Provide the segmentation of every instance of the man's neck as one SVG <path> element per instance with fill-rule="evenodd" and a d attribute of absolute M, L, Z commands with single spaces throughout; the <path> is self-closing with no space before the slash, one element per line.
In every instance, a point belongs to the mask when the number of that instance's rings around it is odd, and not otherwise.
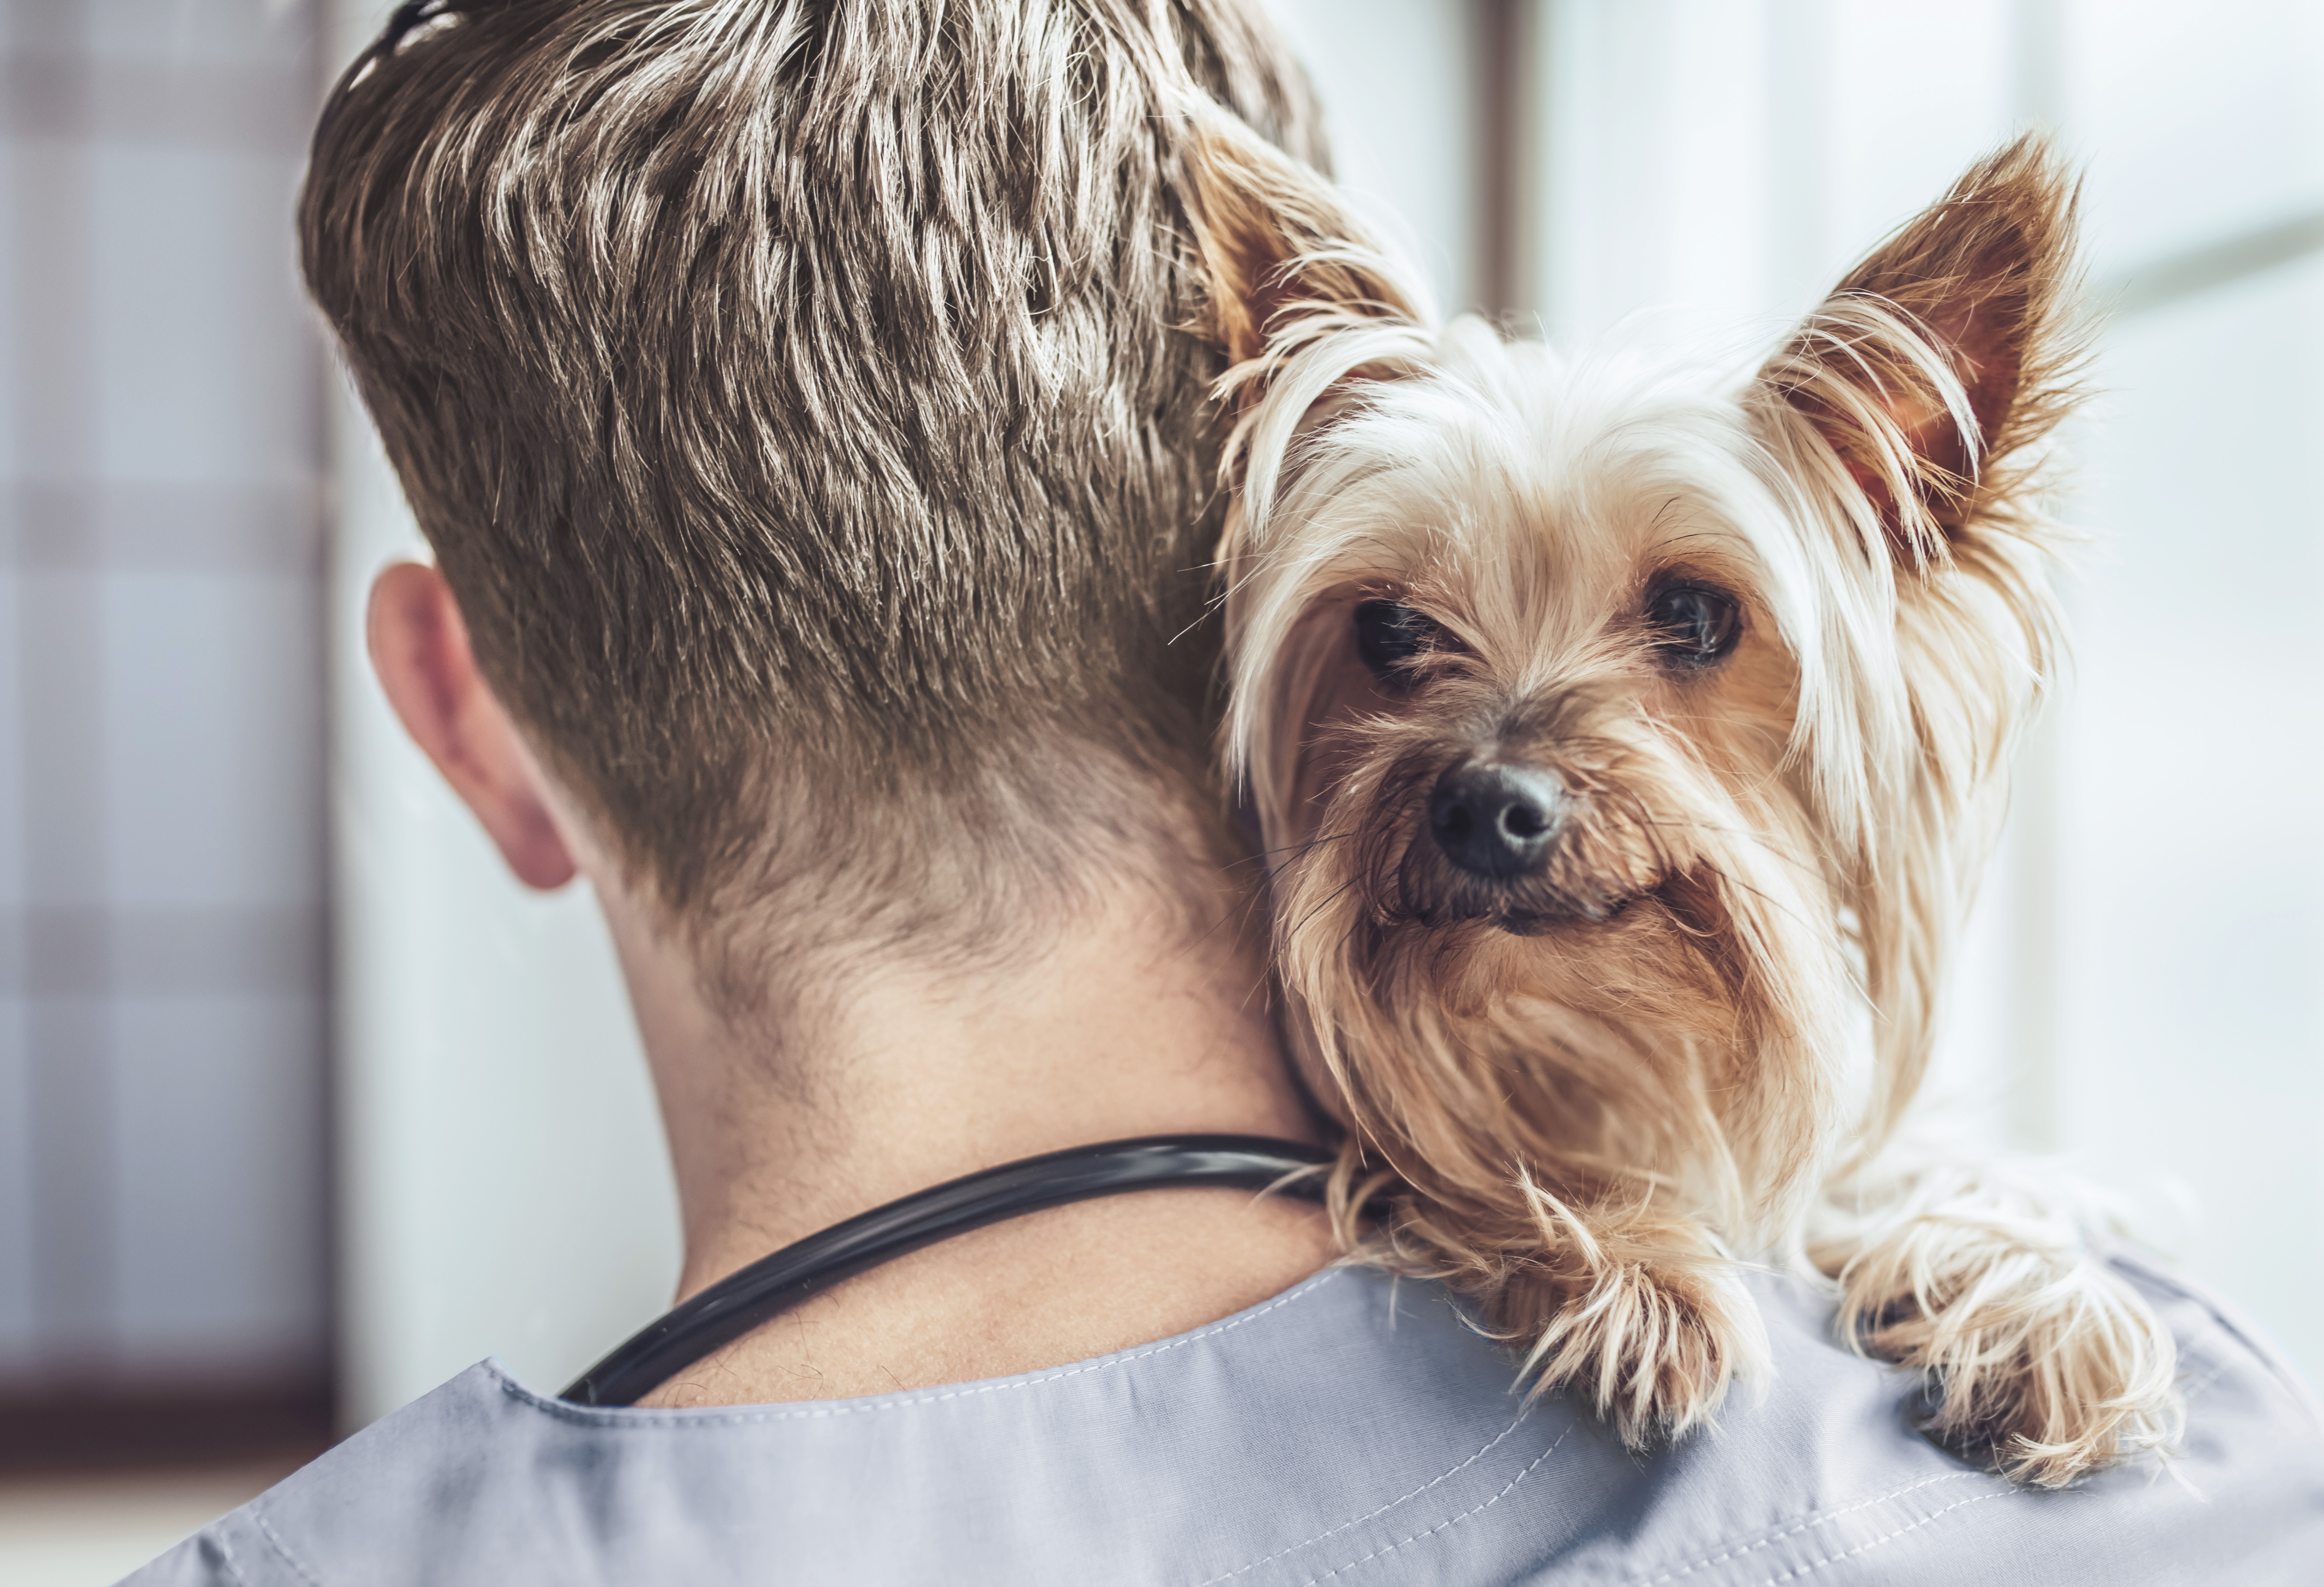
<path fill-rule="evenodd" d="M 1260 955 L 1234 928 L 1238 902 L 1222 889 L 1213 921 L 1155 889 L 1127 885 L 996 969 L 945 970 L 853 956 L 743 1034 L 704 1002 L 689 962 L 618 898 L 607 903 L 665 1113 L 687 1236 L 680 1298 L 841 1219 L 956 1176 L 1047 1151 L 1140 1134 L 1225 1132 L 1316 1140 L 1315 1125 L 1284 1062 L 1268 1013 Z M 1324 1264 L 1334 1252 L 1320 1215 L 1303 1205 L 1224 1190 L 1174 1190 L 1119 1197 L 1041 1213 L 939 1243 L 835 1288 L 665 1386 L 648 1404 L 707 1404 L 839 1397 L 1034 1370 L 1160 1338 L 1250 1306 Z"/>

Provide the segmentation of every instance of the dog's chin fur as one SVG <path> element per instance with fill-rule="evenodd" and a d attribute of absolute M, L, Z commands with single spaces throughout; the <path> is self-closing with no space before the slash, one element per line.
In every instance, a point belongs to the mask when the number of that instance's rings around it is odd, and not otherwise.
<path fill-rule="evenodd" d="M 1868 261 L 1757 375 L 1739 381 L 1617 356 L 1570 360 L 1464 319 L 1437 332 L 1406 273 L 1362 239 L 1314 177 L 1225 128 L 1196 131 L 1187 176 L 1189 210 L 1221 289 L 1213 329 L 1234 356 L 1236 509 L 1223 549 L 1232 686 L 1227 747 L 1272 856 L 1277 961 L 1296 1050 L 1349 1134 L 1335 1184 L 1343 1229 L 1383 1186 L 1396 1206 L 1367 1248 L 1382 1261 L 1451 1282 L 1547 1386 L 1581 1393 L 1637 1445 L 1707 1423 L 1733 1382 L 1766 1371 L 1766 1340 L 1740 1272 L 1748 1261 L 1831 1275 L 1852 1344 L 1930 1372 L 1941 1399 L 1931 1430 L 2035 1482 L 2057 1483 L 2175 1436 L 2171 1342 L 2136 1296 L 2080 1243 L 2059 1196 L 1953 1170 L 1898 1177 L 1880 1162 L 1926 1064 L 1939 987 L 2006 798 L 2004 766 L 2058 645 L 2036 491 L 2042 439 L 2070 404 L 2078 344 L 2061 304 L 2071 261 L 2071 190 L 2036 143 L 2005 150 Z M 1538 769 L 1569 795 L 1545 864 L 1514 883 L 1480 881 L 1454 867 L 1430 837 L 1425 804 L 1445 767 L 1478 755 Z M 1741 638 L 1715 665 L 1673 665 L 1641 614 L 1651 592 L 1674 578 L 1718 587 L 1737 602 Z M 1385 675 L 1366 668 L 1351 632 L 1358 604 L 1386 598 L 1433 619 L 1437 641 Z"/>

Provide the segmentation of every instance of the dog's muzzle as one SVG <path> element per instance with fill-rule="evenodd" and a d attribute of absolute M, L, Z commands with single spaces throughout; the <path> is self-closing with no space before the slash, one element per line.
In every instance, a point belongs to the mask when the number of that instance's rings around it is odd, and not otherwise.
<path fill-rule="evenodd" d="M 1493 882 L 1512 882 L 1544 870 L 1567 810 L 1568 795 L 1562 784 L 1546 772 L 1490 760 L 1471 760 L 1450 766 L 1441 775 L 1428 801 L 1427 816 L 1432 837 L 1452 864 L 1469 876 Z"/>

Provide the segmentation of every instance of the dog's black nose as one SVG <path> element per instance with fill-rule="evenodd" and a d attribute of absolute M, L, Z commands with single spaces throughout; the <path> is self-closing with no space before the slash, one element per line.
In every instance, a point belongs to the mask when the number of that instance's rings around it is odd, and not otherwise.
<path fill-rule="evenodd" d="M 1543 772 L 1488 761 L 1472 761 L 1456 765 L 1442 774 L 1428 803 L 1428 819 L 1436 842 L 1454 865 L 1474 876 L 1498 881 L 1513 879 L 1540 868 L 1559 828 L 1565 795 L 1556 779 Z"/>

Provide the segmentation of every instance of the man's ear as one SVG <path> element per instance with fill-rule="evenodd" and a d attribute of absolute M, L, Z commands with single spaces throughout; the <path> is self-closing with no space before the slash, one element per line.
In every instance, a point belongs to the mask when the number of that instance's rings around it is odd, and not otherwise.
<path fill-rule="evenodd" d="M 1897 555 L 1915 565 L 1946 556 L 1949 544 L 2026 485 L 2028 470 L 2010 466 L 2024 448 L 2049 432 L 2080 398 L 2074 377 L 2087 342 L 2068 309 L 2075 278 L 2076 186 L 2041 137 L 2029 133 L 1970 169 L 1943 199 L 1906 225 L 1854 270 L 1761 374 L 1765 392 L 1808 419 L 1869 501 Z"/>
<path fill-rule="evenodd" d="M 447 582 L 432 566 L 408 562 L 386 568 L 373 585 L 366 632 L 372 662 L 392 707 L 409 732 L 479 820 L 519 880 L 543 890 L 561 886 L 576 873 L 572 853 L 552 815 L 544 777 L 476 667 L 466 628 Z"/>
<path fill-rule="evenodd" d="M 1258 369 L 1259 362 L 1284 353 L 1298 330 L 1383 320 L 1419 323 L 1426 319 L 1424 289 L 1342 202 L 1336 189 L 1320 174 L 1221 115 L 1202 115 L 1187 127 L 1180 153 L 1180 189 L 1210 286 L 1203 328 L 1238 368 Z"/>

